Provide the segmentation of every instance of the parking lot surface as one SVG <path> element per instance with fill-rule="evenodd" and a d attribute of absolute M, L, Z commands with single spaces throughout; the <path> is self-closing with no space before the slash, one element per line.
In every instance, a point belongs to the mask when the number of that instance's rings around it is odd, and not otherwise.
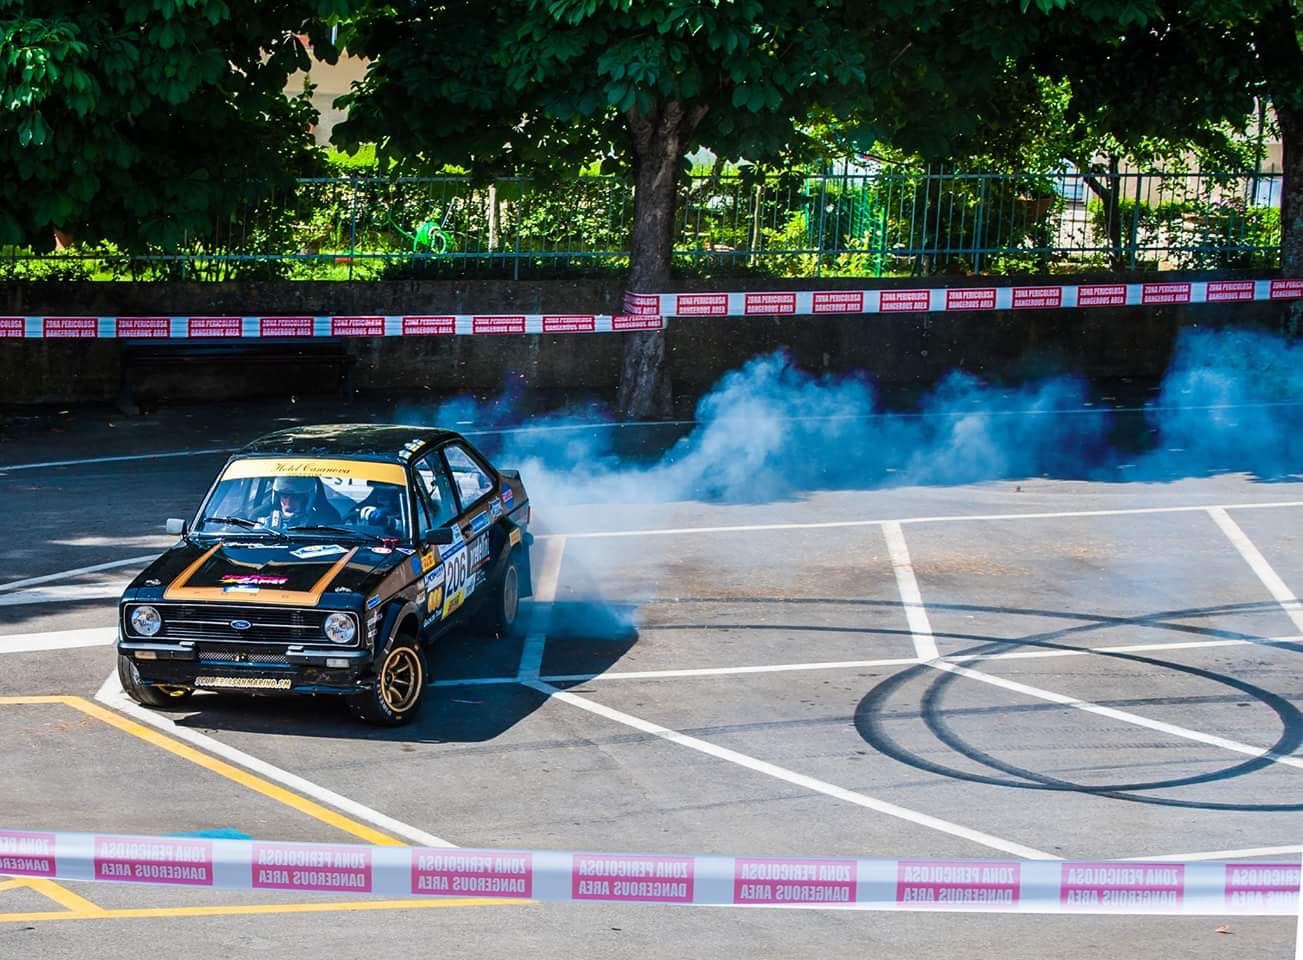
<path fill-rule="evenodd" d="M 1146 484 L 1043 479 L 962 486 L 821 492 L 768 503 L 536 504 L 535 600 L 525 636 L 508 642 L 457 636 L 433 652 L 434 685 L 418 722 L 392 731 L 357 725 L 340 702 L 199 695 L 176 711 L 145 711 L 125 701 L 114 677 L 113 614 L 121 586 L 167 543 L 162 520 L 192 513 L 224 454 L 166 456 L 164 415 L 131 426 L 130 460 L 103 461 L 81 443 L 60 446 L 44 435 L 0 446 L 0 488 L 7 506 L 0 567 L 0 739 L 5 745 L 0 828 L 526 848 L 906 857 L 1297 858 L 1303 839 L 1303 606 L 1303 493 L 1233 474 Z M 506 954 L 636 956 L 799 956 L 879 948 L 907 956 L 1076 957 L 1087 953 L 1161 958 L 1286 956 L 1295 933 L 1289 920 L 1194 918 L 932 915 L 529 904 L 403 903 L 0 879 L 0 957 L 135 957 L 165 941 L 193 957 L 221 957 L 273 950 L 287 957 L 352 956 L 368 946 L 492 957 Z M 277 426 L 251 412 L 180 432 L 196 451 L 226 449 Z"/>

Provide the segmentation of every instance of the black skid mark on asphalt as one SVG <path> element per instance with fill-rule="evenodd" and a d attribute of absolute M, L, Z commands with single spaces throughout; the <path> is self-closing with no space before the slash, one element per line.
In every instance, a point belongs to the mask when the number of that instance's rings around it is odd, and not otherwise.
<path fill-rule="evenodd" d="M 1303 803 L 1276 803 L 1244 804 L 1189 800 L 1145 795 L 1151 791 L 1229 780 L 1269 767 L 1275 762 L 1273 756 L 1289 755 L 1303 743 L 1303 714 L 1284 697 L 1232 676 L 1174 662 L 1122 652 L 1093 650 L 1093 654 L 1180 672 L 1230 687 L 1272 709 L 1281 722 L 1281 735 L 1263 755 L 1208 773 L 1164 780 L 1100 785 L 1080 784 L 1010 764 L 967 742 L 955 732 L 946 719 L 942 701 L 959 675 L 919 664 L 879 682 L 857 705 L 853 721 L 862 738 L 879 752 L 909 766 L 942 777 L 1008 788 L 1078 793 L 1130 802 L 1196 809 L 1261 812 L 1295 812 L 1303 810 Z M 905 685 L 928 674 L 934 677 L 921 698 L 921 715 L 928 728 L 940 742 L 971 761 L 1006 775 L 1002 777 L 971 772 L 932 761 L 903 747 L 884 728 L 887 700 Z M 1066 650 L 1081 649 L 1040 639 L 1027 638 L 993 643 L 964 654 L 993 655 L 1017 645 Z"/>
<path fill-rule="evenodd" d="M 1246 697 L 1266 705 L 1281 721 L 1281 735 L 1265 754 L 1210 773 L 1158 781 L 1100 785 L 1079 784 L 1009 764 L 964 741 L 946 721 L 946 716 L 991 711 L 963 708 L 948 712 L 941 709 L 944 695 L 958 675 L 921 665 L 903 670 L 880 682 L 857 706 L 853 721 L 862 738 L 878 751 L 916 769 L 947 778 L 1010 788 L 1080 793 L 1138 803 L 1202 809 L 1265 812 L 1294 812 L 1303 810 L 1303 803 L 1236 804 L 1147 796 L 1143 792 L 1226 780 L 1250 774 L 1274 764 L 1273 755 L 1289 755 L 1303 743 L 1303 714 L 1284 697 L 1229 675 L 1140 655 L 1075 646 L 1054 641 L 1121 626 L 1167 631 L 1203 639 L 1263 642 L 1269 638 L 1237 631 L 1171 621 L 1179 619 L 1277 611 L 1279 606 L 1270 600 L 1161 611 L 1132 618 L 1071 611 L 969 604 L 928 603 L 928 609 L 973 613 L 990 613 L 1075 621 L 1060 630 L 1018 637 L 934 632 L 935 639 L 975 641 L 978 645 L 949 656 L 971 655 L 976 663 L 999 654 L 1030 648 L 1096 655 L 1181 672 L 1230 687 L 1239 693 L 1232 697 L 1168 698 L 1109 702 L 1115 706 L 1161 703 L 1237 702 Z M 886 709 L 892 694 L 911 681 L 931 674 L 935 679 L 921 699 L 919 715 L 939 741 L 969 760 L 1008 775 L 1003 777 L 974 773 L 931 761 L 903 747 L 884 730 L 883 721 L 913 715 L 913 711 Z M 684 597 L 679 602 L 802 605 L 843 605 L 901 609 L 901 602 L 860 598 L 736 598 Z M 691 629 L 808 629 L 797 624 L 692 624 Z M 912 631 L 889 628 L 830 628 L 821 626 L 808 628 L 879 634 L 908 634 Z M 1002 709 L 1006 712 L 1063 709 L 1063 705 L 1044 703 Z M 1303 643 L 1271 641 L 1270 649 L 1303 652 Z M 687 628 L 672 624 L 657 624 L 656 630 Z"/>

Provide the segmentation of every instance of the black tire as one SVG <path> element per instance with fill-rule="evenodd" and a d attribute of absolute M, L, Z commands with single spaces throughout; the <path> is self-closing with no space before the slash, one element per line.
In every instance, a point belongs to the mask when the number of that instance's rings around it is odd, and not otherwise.
<path fill-rule="evenodd" d="M 131 658 L 119 653 L 117 669 L 122 688 L 131 699 L 141 705 L 153 707 L 163 707 L 183 703 L 194 693 L 193 689 L 182 687 L 152 685 L 143 682 Z"/>
<path fill-rule="evenodd" d="M 473 624 L 476 630 L 495 637 L 508 638 L 516 635 L 520 625 L 520 574 L 516 555 L 514 551 L 503 574 L 476 613 Z"/>
<path fill-rule="evenodd" d="M 415 638 L 405 634 L 396 639 L 384 656 L 377 668 L 375 681 L 371 689 L 349 696 L 349 708 L 355 716 L 369 723 L 385 726 L 401 726 L 416 717 L 424 698 L 424 688 L 429 679 L 425 658 Z"/>

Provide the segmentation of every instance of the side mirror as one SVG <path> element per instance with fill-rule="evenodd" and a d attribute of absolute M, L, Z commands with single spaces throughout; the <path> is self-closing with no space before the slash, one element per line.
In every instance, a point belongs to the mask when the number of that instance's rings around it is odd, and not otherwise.
<path fill-rule="evenodd" d="M 167 534 L 178 535 L 185 535 L 188 531 L 188 525 L 187 521 L 176 518 L 170 518 L 166 520 L 165 530 Z"/>
<path fill-rule="evenodd" d="M 422 534 L 421 541 L 423 546 L 429 546 L 448 545 L 453 543 L 453 536 L 451 528 L 447 527 L 439 527 L 437 528 L 427 528 Z"/>

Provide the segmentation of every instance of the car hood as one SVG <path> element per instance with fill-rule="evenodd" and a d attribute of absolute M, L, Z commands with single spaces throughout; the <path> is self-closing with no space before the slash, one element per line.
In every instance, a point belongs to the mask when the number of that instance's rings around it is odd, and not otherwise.
<path fill-rule="evenodd" d="M 365 593 L 412 554 L 410 550 L 347 543 L 311 542 L 272 543 L 241 541 L 182 540 L 155 561 L 132 582 L 127 595 L 133 599 L 234 602 L 312 606 L 322 605 L 323 598 Z"/>

